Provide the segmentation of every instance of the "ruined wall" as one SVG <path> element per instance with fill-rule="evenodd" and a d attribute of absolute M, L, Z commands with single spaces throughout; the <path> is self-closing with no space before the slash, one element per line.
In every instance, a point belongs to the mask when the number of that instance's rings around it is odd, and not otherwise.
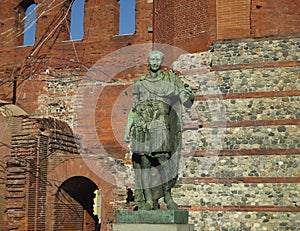
<path fill-rule="evenodd" d="M 0 215 L 0 227 L 3 227 L 3 217 L 5 206 L 5 191 L 6 181 L 5 162 L 5 158 L 9 156 L 11 152 L 10 145 L 9 145 L 11 141 L 11 135 L 9 131 L 7 122 L 6 122 L 4 117 L 0 113 L 0 129 L 2 132 L 0 136 L 0 186 Z"/>
<path fill-rule="evenodd" d="M 299 34 L 299 5 L 294 1 L 186 1 L 136 0 L 136 31 L 134 35 L 118 36 L 118 1 L 102 1 L 90 0 L 85 2 L 85 34 L 82 41 L 69 41 L 64 20 L 62 26 L 56 27 L 58 21 L 63 19 L 66 8 L 61 7 L 62 1 L 36 1 L 41 5 L 37 13 L 41 15 L 37 28 L 37 43 L 33 46 L 20 46 L 15 7 L 19 4 L 8 0 L 0 3 L 2 10 L 0 28 L 0 72 L 1 76 L 0 93 L 1 98 L 11 102 L 15 96 L 15 102 L 31 115 L 43 117 L 51 116 L 64 121 L 79 134 L 83 131 L 96 131 L 95 137 L 86 132 L 85 140 L 96 156 L 92 161 L 111 155 L 105 166 L 113 175 L 124 170 L 123 159 L 127 149 L 120 145 L 125 127 L 131 83 L 146 69 L 139 66 L 141 59 L 131 61 L 138 66 L 126 71 L 109 76 L 109 81 L 99 81 L 86 74 L 98 60 L 110 53 L 131 45 L 153 41 L 177 46 L 190 52 L 206 51 L 212 48 L 212 53 L 197 53 L 181 57 L 182 63 L 174 67 L 182 73 L 183 77 L 198 93 L 193 110 L 187 112 L 185 132 L 183 159 L 188 168 L 181 172 L 179 184 L 174 190 L 176 200 L 182 208 L 191 211 L 191 220 L 199 231 L 208 228 L 217 230 L 221 228 L 230 230 L 295 229 L 299 226 L 296 219 L 299 214 L 299 141 Z M 61 182 L 77 174 L 78 169 L 85 168 L 79 173 L 92 179 L 104 189 L 108 198 L 103 208 L 104 220 L 109 228 L 114 219 L 114 213 L 117 208 L 132 209 L 125 204 L 126 194 L 124 187 L 111 195 L 112 186 L 97 178 L 91 169 L 67 150 L 74 150 L 74 143 L 68 143 L 65 150 L 61 150 L 62 145 L 51 140 L 58 155 L 51 155 L 47 178 Z M 33 220 L 36 214 L 29 215 L 29 204 L 35 196 L 28 198 L 29 183 L 37 183 L 28 172 L 33 171 L 27 163 L 17 162 L 13 159 L 7 159 L 7 178 L 5 182 L 7 199 L 5 210 L 4 226 L 10 229 L 17 229 L 26 223 L 26 218 Z M 25 133 L 20 132 L 20 120 L 12 121 L 13 136 L 12 144 L 20 147 L 19 153 L 30 156 L 38 145 L 36 138 L 29 135 L 39 122 L 29 119 L 24 122 Z M 53 203 L 46 211 L 42 210 L 42 227 L 45 221 L 53 222 Z M 119 58 L 112 61 L 107 66 L 122 66 L 128 56 L 119 52 Z M 242 40 L 220 41 L 235 38 L 271 35 L 273 39 L 267 38 Z M 84 105 L 86 99 L 93 99 L 94 105 Z M 54 196 L 59 184 L 54 187 L 48 189 Z M 197 136 L 196 144 L 187 138 Z M 98 88 L 103 90 L 99 95 L 93 94 Z M 85 109 L 96 105 L 96 111 Z M 146 51 L 141 51 L 140 56 L 146 57 Z M 281 38 L 274 39 L 275 34 L 281 34 Z M 112 112 L 117 119 L 112 121 Z M 81 120 L 74 116 L 78 112 Z M 46 198 L 52 203 L 54 198 Z M 154 30 L 148 30 L 152 25 Z M 79 85 L 83 91 L 78 91 Z"/>
<path fill-rule="evenodd" d="M 299 77 L 300 73 L 299 64 L 300 53 L 298 48 L 300 41 L 297 37 L 282 39 L 260 39 L 248 41 L 236 40 L 214 44 L 214 52 L 210 53 L 212 57 L 212 70 L 208 73 L 201 73 L 196 65 L 189 71 L 194 74 L 185 76 L 185 80 L 192 80 L 199 85 L 198 94 L 196 104 L 192 109 L 192 114 L 199 119 L 198 139 L 199 143 L 196 151 L 190 150 L 182 154 L 186 167 L 182 171 L 179 185 L 173 190 L 176 200 L 182 207 L 190 210 L 190 222 L 195 224 L 197 230 L 296 230 L 300 227 L 299 218 L 299 171 L 299 146 L 299 100 L 300 86 Z M 203 60 L 203 53 L 184 55 L 176 65 L 179 69 L 192 60 Z M 189 137 L 194 133 L 192 127 L 188 126 L 186 132 Z"/>
<path fill-rule="evenodd" d="M 22 24 L 20 27 L 18 12 L 19 2 L 1 2 L 1 9 L 6 9 L 2 16 L 0 42 L 2 46 L 0 52 L 1 56 L 0 61 L 1 65 L 0 68 L 4 75 L 3 78 L 10 78 L 11 75 L 26 74 L 24 69 L 28 68 L 26 57 L 30 56 L 39 57 L 58 57 L 65 61 L 72 60 L 86 64 L 92 64 L 105 55 L 117 49 L 131 44 L 148 42 L 152 42 L 152 34 L 148 32 L 148 26 L 152 26 L 152 3 L 145 0 L 140 0 L 136 1 L 136 32 L 132 35 L 118 36 L 119 20 L 119 8 L 118 1 L 104 1 L 99 4 L 96 0 L 90 1 L 85 1 L 84 9 L 85 13 L 84 22 L 84 38 L 79 41 L 71 41 L 69 38 L 69 31 L 65 24 L 70 12 L 68 1 L 57 0 L 53 1 L 35 1 L 38 4 L 37 13 L 38 20 L 36 32 L 36 43 L 31 46 L 22 46 L 19 40 L 23 35 Z M 43 64 L 41 62 L 39 68 L 42 68 Z"/>
<path fill-rule="evenodd" d="M 1 3 L 0 6 L 8 10 L 2 21 L 0 41 L 2 45 L 0 52 L 1 92 L 1 99 L 16 103 L 31 115 L 52 116 L 65 120 L 72 126 L 74 107 L 71 97 L 76 93 L 77 85 L 94 64 L 106 55 L 121 48 L 135 44 L 152 42 L 153 34 L 148 32 L 148 27 L 152 27 L 152 16 L 153 5 L 152 1 L 142 0 L 136 1 L 136 32 L 131 35 L 118 35 L 119 21 L 119 8 L 118 1 L 104 1 L 99 4 L 97 1 L 85 1 L 84 38 L 79 41 L 72 41 L 68 40 L 69 33 L 65 26 L 69 8 L 65 1 L 58 0 L 56 1 L 37 1 L 38 5 L 37 12 L 38 20 L 36 36 L 36 43 L 32 46 L 18 46 L 21 44 L 18 38 L 22 37 L 18 23 L 18 3 Z M 109 94 L 102 94 L 103 101 L 112 105 L 113 101 Z M 97 118 L 99 126 L 103 126 L 101 118 Z M 122 56 L 114 63 L 122 62 Z M 114 152 L 121 154 L 118 149 Z M 111 146 L 116 146 L 109 141 Z M 104 126 L 110 125 L 105 122 Z"/>
<path fill-rule="evenodd" d="M 7 152 L 3 161 L 4 178 L 5 188 L 2 187 L 5 198 L 5 202 L 2 205 L 1 210 L 3 214 L 3 222 L 1 221 L 3 230 L 52 230 L 56 227 L 60 227 L 67 228 L 68 220 L 62 220 L 57 212 L 70 210 L 66 215 L 66 219 L 72 219 L 74 226 L 85 223 L 86 227 L 93 227 L 95 223 L 93 216 L 92 217 L 94 190 L 97 188 L 101 190 L 102 202 L 101 207 L 102 211 L 102 230 L 110 230 L 110 225 L 115 219 L 115 211 L 112 201 L 118 201 L 118 196 L 115 192 L 115 186 L 102 178 L 103 172 L 95 172 L 87 166 L 87 160 L 89 158 L 103 171 L 111 172 L 104 160 L 89 153 L 87 159 L 82 158 L 78 151 L 78 140 L 73 134 L 70 128 L 65 122 L 49 118 L 31 118 L 27 116 L 17 116 L 7 118 L 11 135 L 11 154 Z M 84 198 L 73 198 L 74 188 L 79 186 L 84 187 L 77 190 L 77 194 Z M 79 178 L 74 180 L 72 184 L 62 187 L 63 183 L 75 177 Z M 57 224 L 65 221 L 66 227 Z M 60 195 L 59 192 L 65 190 L 65 196 Z M 75 230 L 82 230 L 81 226 Z M 95 230 L 90 228 L 84 230 Z M 1 193 L 1 200 L 4 198 Z"/>

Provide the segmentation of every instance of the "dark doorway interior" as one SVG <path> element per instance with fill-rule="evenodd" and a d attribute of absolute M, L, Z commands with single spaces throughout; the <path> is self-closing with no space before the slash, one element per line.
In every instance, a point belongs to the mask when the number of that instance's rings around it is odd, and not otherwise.
<path fill-rule="evenodd" d="M 93 199 L 95 196 L 94 191 L 98 188 L 96 184 L 88 178 L 79 176 L 77 177 L 73 177 L 65 181 L 59 188 L 56 194 L 55 203 L 55 219 L 54 230 L 75 231 L 94 231 L 98 229 L 97 227 L 98 219 L 97 217 L 93 215 Z"/>

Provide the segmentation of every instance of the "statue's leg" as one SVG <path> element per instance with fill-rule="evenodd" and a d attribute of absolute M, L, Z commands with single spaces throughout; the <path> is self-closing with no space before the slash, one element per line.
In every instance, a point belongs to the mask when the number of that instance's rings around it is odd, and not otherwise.
<path fill-rule="evenodd" d="M 135 178 L 135 187 L 134 194 L 135 201 L 137 204 L 138 208 L 140 208 L 144 206 L 145 200 L 143 189 L 142 178 L 141 174 L 142 170 L 141 163 L 141 155 L 137 153 L 133 153 L 132 157 L 132 161 L 134 170 Z"/>
<path fill-rule="evenodd" d="M 150 174 L 151 162 L 147 156 L 146 155 L 142 155 L 144 156 L 141 156 L 141 165 L 142 169 L 141 173 L 142 179 L 142 185 L 145 198 L 145 202 L 146 202 L 143 209 L 146 210 L 152 210 L 153 208 L 153 200 L 151 186 L 151 178 Z"/>
<path fill-rule="evenodd" d="M 160 165 L 159 168 L 163 184 L 162 186 L 164 195 L 164 201 L 167 205 L 168 209 L 172 209 L 173 210 L 178 209 L 178 206 L 174 201 L 171 194 L 172 183 L 173 179 L 171 171 L 170 166 L 168 163 L 169 157 L 170 156 L 165 153 L 161 154 L 163 155 L 159 155 L 158 160 Z"/>

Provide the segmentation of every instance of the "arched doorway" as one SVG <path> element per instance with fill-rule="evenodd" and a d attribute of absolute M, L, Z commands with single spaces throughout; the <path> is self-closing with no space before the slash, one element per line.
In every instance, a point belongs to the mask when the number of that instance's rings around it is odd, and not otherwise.
<path fill-rule="evenodd" d="M 57 191 L 56 196 L 55 194 L 54 217 L 55 221 L 54 226 L 54 230 L 59 231 L 59 230 L 68 231 L 94 231 L 100 228 L 98 224 L 98 217 L 93 214 L 93 200 L 95 196 L 94 191 L 98 189 L 97 185 L 92 181 L 85 177 L 80 176 L 76 176 L 68 179 L 61 184 Z"/>

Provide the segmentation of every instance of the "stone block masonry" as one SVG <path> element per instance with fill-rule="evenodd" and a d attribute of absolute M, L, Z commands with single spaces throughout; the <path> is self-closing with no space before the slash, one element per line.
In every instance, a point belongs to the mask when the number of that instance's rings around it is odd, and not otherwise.
<path fill-rule="evenodd" d="M 214 211 L 205 211 L 191 212 L 191 217 L 190 219 L 194 221 L 195 225 L 195 230 L 234 230 L 249 231 L 256 230 L 260 231 L 264 230 L 269 231 L 296 230 L 299 226 L 298 217 L 299 213 L 283 212 L 264 211 L 250 212 L 246 211 L 240 212 L 233 212 L 229 209 L 227 212 L 225 207 L 220 207 Z"/>
<path fill-rule="evenodd" d="M 292 61 L 298 61 L 300 58 L 300 38 L 292 38 L 290 39 L 261 39 L 258 41 L 244 41 L 232 43 L 214 44 L 214 46 L 216 53 L 214 56 L 213 62 L 214 66 L 240 64 L 258 64 L 262 65 L 262 62 L 269 62 Z"/>
<path fill-rule="evenodd" d="M 201 57 L 211 57 L 212 63 L 210 72 L 199 74 L 199 67 L 191 65 L 188 71 L 183 68 L 186 74 L 185 78 L 194 85 L 198 85 L 199 89 L 194 107 L 190 113 L 198 122 L 199 142 L 195 152 L 184 150 L 183 156 L 186 165 L 180 174 L 179 184 L 173 191 L 175 199 L 181 207 L 190 210 L 190 220 L 197 230 L 295 230 L 300 226 L 299 214 L 300 168 L 299 164 L 300 158 L 299 128 L 300 124 L 299 109 L 300 84 L 299 80 L 300 68 L 299 38 L 274 39 L 266 38 L 255 40 L 234 40 L 213 44 L 214 51 L 208 56 L 201 54 L 193 54 L 194 59 Z M 181 60 L 191 60 L 191 55 L 181 56 Z M 182 67 L 178 62 L 176 68 Z"/>

